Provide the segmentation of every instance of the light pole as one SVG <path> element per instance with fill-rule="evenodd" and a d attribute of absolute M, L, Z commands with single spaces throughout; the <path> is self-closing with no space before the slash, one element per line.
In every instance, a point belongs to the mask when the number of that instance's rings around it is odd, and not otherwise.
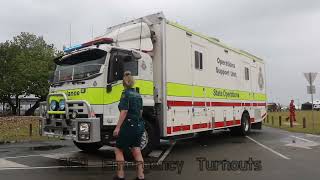
<path fill-rule="evenodd" d="M 313 132 L 314 130 L 314 105 L 313 94 L 315 93 L 315 89 L 316 91 L 314 84 L 313 86 L 314 81 L 316 78 L 318 73 L 314 72 L 310 72 L 308 73 L 304 73 L 304 75 L 309 84 L 309 86 L 307 86 L 307 90 L 308 94 L 312 95 L 311 96 L 312 110 L 312 122 Z"/>

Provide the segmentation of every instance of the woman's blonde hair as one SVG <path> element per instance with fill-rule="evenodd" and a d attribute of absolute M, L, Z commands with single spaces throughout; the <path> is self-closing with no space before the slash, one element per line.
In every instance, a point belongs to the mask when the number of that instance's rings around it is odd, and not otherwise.
<path fill-rule="evenodd" d="M 132 76 L 130 71 L 126 71 L 124 72 L 123 81 L 123 85 L 126 89 L 131 88 L 134 86 L 135 82 L 134 78 L 132 77 L 134 76 Z"/>

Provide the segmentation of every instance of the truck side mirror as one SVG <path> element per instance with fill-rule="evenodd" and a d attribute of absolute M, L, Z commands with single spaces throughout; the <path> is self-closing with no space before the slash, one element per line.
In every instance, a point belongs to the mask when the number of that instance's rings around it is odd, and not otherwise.
<path fill-rule="evenodd" d="M 108 92 L 109 94 L 112 90 L 112 84 L 108 84 L 106 87 L 107 94 Z"/>

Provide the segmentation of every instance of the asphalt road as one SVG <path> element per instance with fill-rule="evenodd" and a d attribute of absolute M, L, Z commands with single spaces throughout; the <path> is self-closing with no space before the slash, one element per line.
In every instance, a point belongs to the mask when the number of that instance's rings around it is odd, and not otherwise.
<path fill-rule="evenodd" d="M 145 158 L 146 164 L 146 179 L 158 180 L 163 179 L 231 179 L 260 179 L 258 180 L 287 179 L 319 179 L 320 175 L 320 136 L 298 133 L 294 133 L 268 127 L 264 127 L 263 131 L 253 131 L 248 137 L 236 137 L 232 136 L 226 131 L 217 132 L 209 136 L 182 140 L 175 142 L 163 142 L 161 149 L 155 150 L 150 156 Z M 12 179 L 35 180 L 39 179 L 54 180 L 66 180 L 75 179 L 79 180 L 90 179 L 111 179 L 114 174 L 114 169 L 112 164 L 113 156 L 112 148 L 105 147 L 97 153 L 91 154 L 84 153 L 80 151 L 69 141 L 58 141 L 56 142 L 27 143 L 4 145 L 0 145 L 0 179 Z M 134 166 L 128 163 L 127 174 L 127 179 L 132 179 L 135 177 Z"/>

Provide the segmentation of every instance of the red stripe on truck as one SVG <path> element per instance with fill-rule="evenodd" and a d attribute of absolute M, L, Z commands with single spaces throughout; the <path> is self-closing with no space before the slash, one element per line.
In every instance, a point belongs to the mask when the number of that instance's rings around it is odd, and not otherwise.
<path fill-rule="evenodd" d="M 190 125 L 181 125 L 179 126 L 173 126 L 173 128 L 172 132 L 186 131 L 190 130 Z"/>
<path fill-rule="evenodd" d="M 215 128 L 224 127 L 224 121 L 220 122 L 215 122 Z"/>
<path fill-rule="evenodd" d="M 167 105 L 168 103 L 168 106 L 192 106 L 192 101 L 168 101 Z"/>
<path fill-rule="evenodd" d="M 226 121 L 226 126 L 230 126 L 234 125 L 233 122 L 234 124 L 233 120 L 231 121 Z"/>
<path fill-rule="evenodd" d="M 167 134 L 171 134 L 171 127 L 167 127 Z"/>
<path fill-rule="evenodd" d="M 199 124 L 194 124 L 192 125 L 192 129 L 197 129 L 208 128 L 208 123 L 201 123 Z"/>
<path fill-rule="evenodd" d="M 211 106 L 241 106 L 241 103 L 227 102 L 211 102 Z"/>
<path fill-rule="evenodd" d="M 193 106 L 197 106 L 204 107 L 206 103 L 204 102 L 193 102 Z"/>
<path fill-rule="evenodd" d="M 187 131 L 191 130 L 191 126 L 193 130 L 194 129 L 211 129 L 213 127 L 212 124 L 213 123 L 196 123 L 198 124 L 188 125 L 183 125 L 177 126 L 167 127 L 167 134 L 171 134 L 175 132 Z M 216 122 L 214 124 L 214 129 L 221 128 L 225 128 L 236 125 L 240 125 L 241 124 L 241 120 L 228 120 L 230 121 L 226 121 L 226 127 L 224 121 Z M 253 122 L 254 122 L 254 118 L 250 118 L 250 121 Z"/>
<path fill-rule="evenodd" d="M 253 106 L 266 106 L 266 103 L 253 103 Z"/>

